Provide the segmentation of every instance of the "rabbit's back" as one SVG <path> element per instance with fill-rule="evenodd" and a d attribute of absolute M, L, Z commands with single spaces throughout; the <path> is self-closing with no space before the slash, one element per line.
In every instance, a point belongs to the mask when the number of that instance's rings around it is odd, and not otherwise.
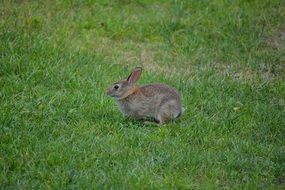
<path fill-rule="evenodd" d="M 158 83 L 159 84 L 151 84 L 145 85 L 141 87 L 140 88 L 140 89 L 144 95 L 144 96 L 148 97 L 157 96 L 162 100 L 163 99 L 167 100 L 168 99 L 175 99 L 179 101 L 180 101 L 180 96 L 177 90 L 176 89 L 171 87 L 167 85 Z"/>
<path fill-rule="evenodd" d="M 177 117 L 182 112 L 180 96 L 177 90 L 164 84 L 149 84 L 141 87 L 134 93 L 126 98 L 122 100 L 118 101 L 119 106 L 121 110 L 126 116 L 139 117 L 152 117 L 157 118 L 160 112 L 164 110 L 171 110 L 173 117 Z"/>

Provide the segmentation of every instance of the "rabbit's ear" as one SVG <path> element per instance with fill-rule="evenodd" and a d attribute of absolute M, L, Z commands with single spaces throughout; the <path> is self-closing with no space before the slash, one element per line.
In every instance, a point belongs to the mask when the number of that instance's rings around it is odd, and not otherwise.
<path fill-rule="evenodd" d="M 129 76 L 127 79 L 128 82 L 132 84 L 134 84 L 140 77 L 142 70 L 142 68 L 140 67 L 136 67 L 133 71 Z"/>

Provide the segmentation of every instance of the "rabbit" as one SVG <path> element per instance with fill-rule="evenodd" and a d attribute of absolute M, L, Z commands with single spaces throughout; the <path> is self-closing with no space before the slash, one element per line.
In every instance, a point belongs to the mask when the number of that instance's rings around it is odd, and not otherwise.
<path fill-rule="evenodd" d="M 164 124 L 172 119 L 177 118 L 183 114 L 184 108 L 182 108 L 180 95 L 177 90 L 167 85 L 163 84 L 150 84 L 139 87 L 136 84 L 142 72 L 142 67 L 136 67 L 126 80 L 121 80 L 112 84 L 106 91 L 107 95 L 115 98 L 121 111 L 125 117 L 138 118 L 138 119 L 145 118 L 152 118 L 160 124 Z"/>

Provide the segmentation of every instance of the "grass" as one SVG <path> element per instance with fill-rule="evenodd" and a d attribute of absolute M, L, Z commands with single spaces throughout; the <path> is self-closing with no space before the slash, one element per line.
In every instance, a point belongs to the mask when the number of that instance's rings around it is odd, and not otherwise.
<path fill-rule="evenodd" d="M 284 43 L 285 3 L 281 0 L 234 0 L 196 1 L 192 0 L 178 1 L 123 0 L 105 1 L 1 1 L 0 6 L 0 184 L 1 189 L 196 189 L 285 189 L 285 99 L 285 56 Z M 105 96 L 105 88 L 114 81 L 126 77 L 133 68 L 140 65 L 144 68 L 140 84 L 156 82 L 162 82 L 175 87 L 181 92 L 186 113 L 179 119 L 163 127 L 147 125 L 140 121 L 124 119 L 116 106 L 114 100 Z"/>

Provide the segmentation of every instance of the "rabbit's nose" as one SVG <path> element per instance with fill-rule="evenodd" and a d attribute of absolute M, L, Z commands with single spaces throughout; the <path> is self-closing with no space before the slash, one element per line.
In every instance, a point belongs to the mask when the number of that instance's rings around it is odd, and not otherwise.
<path fill-rule="evenodd" d="M 110 89 L 106 89 L 106 94 L 109 95 L 110 93 Z"/>

